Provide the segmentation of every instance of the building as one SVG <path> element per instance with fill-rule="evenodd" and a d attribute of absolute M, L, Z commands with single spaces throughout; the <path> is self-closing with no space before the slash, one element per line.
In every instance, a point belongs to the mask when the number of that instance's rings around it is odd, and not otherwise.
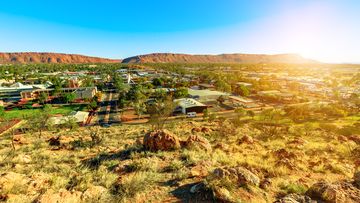
<path fill-rule="evenodd" d="M 191 98 L 195 99 L 201 102 L 215 101 L 221 96 L 226 97 L 230 96 L 230 94 L 223 92 L 211 90 L 200 90 L 188 89 L 188 92 Z"/>
<path fill-rule="evenodd" d="M 180 98 L 182 99 L 177 99 L 173 101 L 176 102 L 178 106 L 177 108 L 179 112 L 180 111 L 184 114 L 186 114 L 190 112 L 202 113 L 208 107 L 204 104 L 202 104 L 202 103 L 190 98 Z"/>
<path fill-rule="evenodd" d="M 70 115 L 66 116 L 55 117 L 51 117 L 48 122 L 54 125 L 60 125 L 65 123 L 70 119 L 72 119 L 77 123 L 82 125 L 85 124 L 88 118 L 89 114 L 89 112 L 79 111 L 73 111 L 75 112 L 71 112 Z"/>
<path fill-rule="evenodd" d="M 237 82 L 236 85 L 239 86 L 252 87 L 253 85 L 251 83 L 241 82 Z"/>
<path fill-rule="evenodd" d="M 199 84 L 198 85 L 199 89 L 202 90 L 207 89 L 211 90 L 215 90 L 215 86 L 211 84 L 201 83 Z"/>
<path fill-rule="evenodd" d="M 8 87 L 0 87 L 0 100 L 8 101 L 15 100 L 20 100 L 21 98 L 21 92 L 23 91 L 32 90 L 37 88 L 39 89 L 44 88 L 46 88 L 41 86 L 27 85 L 23 85 L 22 83 L 18 82 Z"/>
<path fill-rule="evenodd" d="M 94 97 L 97 92 L 97 88 L 95 87 L 81 87 L 77 88 L 61 88 L 59 91 L 58 96 L 61 96 L 67 93 L 75 93 L 76 97 L 75 99 L 90 99 Z M 51 88 L 47 89 L 42 89 L 26 90 L 21 92 L 21 98 L 25 100 L 31 100 L 38 99 L 40 95 L 40 94 L 44 93 L 48 95 L 50 97 L 54 95 L 54 93 L 55 89 Z"/>

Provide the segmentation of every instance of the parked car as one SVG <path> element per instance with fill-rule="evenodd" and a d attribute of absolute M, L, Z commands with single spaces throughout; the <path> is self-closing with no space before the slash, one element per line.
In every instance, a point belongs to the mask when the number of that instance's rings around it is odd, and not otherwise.
<path fill-rule="evenodd" d="M 187 115 L 188 118 L 192 118 L 196 117 L 196 112 L 188 112 Z"/>

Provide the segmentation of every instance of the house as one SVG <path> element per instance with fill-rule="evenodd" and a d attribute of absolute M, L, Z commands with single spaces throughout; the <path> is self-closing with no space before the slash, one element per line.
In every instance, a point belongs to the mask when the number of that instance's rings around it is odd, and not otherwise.
<path fill-rule="evenodd" d="M 22 91 L 31 90 L 36 88 L 40 88 L 40 85 L 39 87 L 35 87 L 32 85 L 23 85 L 22 83 L 18 82 L 8 87 L 0 87 L 0 100 L 8 101 L 11 100 L 20 100 L 21 98 L 21 93 Z"/>
<path fill-rule="evenodd" d="M 209 90 L 202 90 L 188 89 L 188 92 L 191 98 L 193 98 L 201 102 L 214 101 L 216 101 L 220 96 L 227 97 L 231 95 L 229 94 L 224 92 Z"/>
<path fill-rule="evenodd" d="M 236 85 L 239 86 L 252 87 L 253 85 L 251 83 L 241 82 L 237 82 Z"/>
<path fill-rule="evenodd" d="M 71 112 L 70 115 L 66 116 L 55 117 L 51 117 L 48 122 L 54 125 L 60 125 L 65 123 L 70 119 L 74 119 L 75 122 L 79 124 L 85 124 L 88 118 L 89 114 L 89 112 L 79 111 L 73 111 L 75 112 Z"/>
<path fill-rule="evenodd" d="M 208 89 L 212 90 L 215 90 L 215 86 L 211 84 L 201 83 L 198 85 L 200 90 Z"/>
<path fill-rule="evenodd" d="M 190 112 L 202 113 L 207 107 L 206 105 L 193 99 L 189 98 L 180 98 L 182 99 L 177 99 L 173 101 L 176 102 L 178 106 L 177 108 L 184 114 L 186 114 Z"/>
<path fill-rule="evenodd" d="M 90 99 L 94 97 L 97 92 L 97 88 L 95 87 L 81 87 L 77 88 L 61 88 L 59 91 L 58 96 L 60 96 L 67 93 L 75 93 L 76 97 L 75 99 Z M 26 90 L 21 92 L 21 98 L 25 100 L 31 100 L 38 99 L 42 92 L 48 95 L 49 96 L 53 96 L 54 94 L 55 89 L 51 88 L 47 89 L 42 89 Z"/>

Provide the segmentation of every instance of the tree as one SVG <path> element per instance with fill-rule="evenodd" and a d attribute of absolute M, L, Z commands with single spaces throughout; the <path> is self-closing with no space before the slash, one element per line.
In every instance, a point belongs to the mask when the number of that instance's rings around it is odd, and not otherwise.
<path fill-rule="evenodd" d="M 152 126 L 153 130 L 159 130 L 163 129 L 165 124 L 168 119 L 172 114 L 176 106 L 174 102 L 172 101 L 171 97 L 169 97 L 164 100 L 157 100 L 153 103 L 147 106 L 147 111 L 150 115 L 150 119 L 149 122 Z"/>
<path fill-rule="evenodd" d="M 121 94 L 119 95 L 123 95 L 125 94 L 129 91 L 130 87 L 128 84 L 125 84 L 122 78 L 116 75 L 113 79 L 114 81 L 114 85 L 117 92 Z"/>
<path fill-rule="evenodd" d="M 206 109 L 203 111 L 203 119 L 204 121 L 208 119 L 209 117 L 210 112 L 208 111 L 210 110 Z"/>
<path fill-rule="evenodd" d="M 248 110 L 247 113 L 247 115 L 253 118 L 254 118 L 255 114 L 255 112 L 250 110 Z"/>
<path fill-rule="evenodd" d="M 72 92 L 70 93 L 66 93 L 63 98 L 64 98 L 65 102 L 68 103 L 72 103 L 76 98 L 76 94 Z"/>
<path fill-rule="evenodd" d="M 218 89 L 221 91 L 227 92 L 231 92 L 231 86 L 227 83 L 224 81 L 220 79 L 221 80 L 217 80 L 216 83 L 217 90 Z"/>
<path fill-rule="evenodd" d="M 164 82 L 162 78 L 154 78 L 152 81 L 152 83 L 155 87 L 162 86 L 163 86 Z"/>
<path fill-rule="evenodd" d="M 244 85 L 240 85 L 237 90 L 237 93 L 242 96 L 249 96 L 250 92 L 249 88 Z"/>
<path fill-rule="evenodd" d="M 63 121 L 64 122 L 63 125 L 71 131 L 78 128 L 79 126 L 76 120 L 73 116 L 69 115 L 70 116 L 66 116 Z"/>
<path fill-rule="evenodd" d="M 0 121 L 4 119 L 5 115 L 5 108 L 2 106 L 0 106 Z"/>
<path fill-rule="evenodd" d="M 138 116 L 138 119 L 140 119 L 141 115 L 146 112 L 146 106 L 144 102 L 140 101 L 137 101 L 133 103 L 133 106 L 135 111 Z"/>
<path fill-rule="evenodd" d="M 32 116 L 28 118 L 28 120 L 30 128 L 38 132 L 39 134 L 39 139 L 42 135 L 42 132 L 47 129 L 50 129 L 52 126 L 51 119 L 50 121 L 51 116 L 52 106 L 49 104 L 47 104 L 43 106 L 43 107 L 39 112 Z"/>
<path fill-rule="evenodd" d="M 236 112 L 239 117 L 243 117 L 247 115 L 247 113 L 245 109 L 241 107 L 235 109 L 235 114 Z"/>
<path fill-rule="evenodd" d="M 87 109 L 90 111 L 94 111 L 98 108 L 98 104 L 96 100 L 92 100 L 87 106 Z"/>
<path fill-rule="evenodd" d="M 218 103 L 223 104 L 224 101 L 225 103 L 225 97 L 222 95 L 217 98 L 217 102 L 220 102 Z"/>
<path fill-rule="evenodd" d="M 45 104 L 48 99 L 48 96 L 45 92 L 41 92 L 39 96 L 38 100 L 40 104 Z"/>
<path fill-rule="evenodd" d="M 179 88 L 175 91 L 174 96 L 176 98 L 184 98 L 188 96 L 189 95 L 188 90 L 188 88 Z"/>

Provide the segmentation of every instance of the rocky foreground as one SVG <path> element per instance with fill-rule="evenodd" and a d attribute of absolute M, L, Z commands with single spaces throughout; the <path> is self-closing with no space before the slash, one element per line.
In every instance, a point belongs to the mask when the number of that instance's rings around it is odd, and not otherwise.
<path fill-rule="evenodd" d="M 301 133 L 302 125 L 270 137 L 249 124 L 239 126 L 227 121 L 201 122 L 184 122 L 168 124 L 167 130 L 150 130 L 150 126 L 145 125 L 129 126 L 114 126 L 105 130 L 95 127 L 49 132 L 39 139 L 36 133 L 23 134 L 14 136 L 8 135 L 1 140 L 0 157 L 1 161 L 0 176 L 0 199 L 9 202 L 180 202 L 276 202 L 280 203 L 345 202 L 360 202 L 359 141 L 357 135 L 343 136 L 317 128 L 305 133 Z M 10 146 L 13 141 L 15 150 Z"/>

